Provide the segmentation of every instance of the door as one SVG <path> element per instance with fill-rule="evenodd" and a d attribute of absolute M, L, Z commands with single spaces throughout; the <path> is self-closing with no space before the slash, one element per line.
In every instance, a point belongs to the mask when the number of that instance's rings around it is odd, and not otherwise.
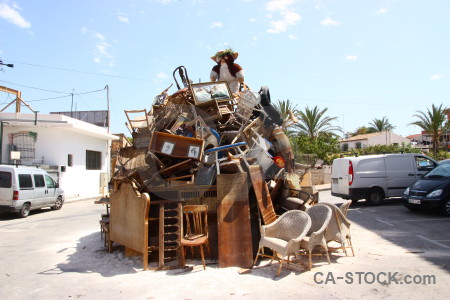
<path fill-rule="evenodd" d="M 33 174 L 34 184 L 34 203 L 32 203 L 32 206 L 37 206 L 41 207 L 45 205 L 46 205 L 47 199 L 47 189 L 45 183 L 44 176 L 41 174 Z"/>
<path fill-rule="evenodd" d="M 344 195 L 349 195 L 349 159 L 340 158 L 334 160 L 332 166 L 332 171 L 331 188 L 332 192 L 337 194 Z"/>
<path fill-rule="evenodd" d="M 416 173 L 411 156 L 400 156 L 395 155 L 395 156 L 385 156 L 387 179 L 388 197 L 397 197 L 402 195 L 404 190 L 415 182 L 416 178 Z"/>
<path fill-rule="evenodd" d="M 12 204 L 13 198 L 12 173 L 9 171 L 0 171 L 0 205 L 11 206 L 13 203 Z"/>
<path fill-rule="evenodd" d="M 46 202 L 48 205 L 52 205 L 55 203 L 57 195 L 56 183 L 55 182 L 49 175 L 45 175 L 45 179 L 47 188 L 47 198 Z"/>
<path fill-rule="evenodd" d="M 436 163 L 429 159 L 429 158 L 421 156 L 415 156 L 414 159 L 414 163 L 416 176 L 416 179 L 418 179 L 428 172 L 436 167 Z"/>

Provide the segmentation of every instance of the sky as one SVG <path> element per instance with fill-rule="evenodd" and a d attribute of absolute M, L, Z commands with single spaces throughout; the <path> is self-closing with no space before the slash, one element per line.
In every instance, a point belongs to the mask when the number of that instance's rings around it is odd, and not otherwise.
<path fill-rule="evenodd" d="M 154 97 L 174 83 L 173 72 L 178 66 L 185 66 L 190 79 L 196 82 L 207 82 L 214 63 L 210 57 L 220 50 L 231 48 L 240 54 L 236 62 L 244 69 L 246 85 L 257 92 L 262 86 L 269 86 L 272 101 L 289 100 L 299 109 L 311 108 L 328 109 L 326 116 L 338 118 L 333 125 L 342 127 L 344 132 L 354 132 L 358 127 L 367 126 L 375 119 L 387 118 L 394 127 L 394 133 L 404 136 L 420 133 L 420 128 L 409 124 L 417 119 L 414 115 L 435 105 L 450 106 L 450 0 L 281 0 L 277 1 L 233 0 L 226 2 L 202 0 L 107 0 L 21 1 L 0 0 L 0 59 L 5 63 L 15 64 L 13 68 L 2 66 L 0 73 L 0 85 L 21 91 L 23 100 L 35 110 L 44 113 L 64 111 L 111 110 L 111 132 L 130 134 L 124 124 L 127 120 L 124 110 L 151 109 Z M 0 111 L 15 98 L 12 94 L 0 92 Z M 175 83 L 169 90 L 170 95 L 177 90 Z M 13 113 L 14 105 L 4 111 Z M 23 107 L 21 112 L 32 113 Z"/>

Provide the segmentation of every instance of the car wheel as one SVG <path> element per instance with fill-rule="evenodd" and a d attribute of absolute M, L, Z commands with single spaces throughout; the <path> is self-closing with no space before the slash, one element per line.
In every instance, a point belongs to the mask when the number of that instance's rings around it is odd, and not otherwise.
<path fill-rule="evenodd" d="M 24 203 L 21 208 L 19 212 L 19 216 L 23 218 L 25 218 L 29 215 L 30 211 L 30 204 L 28 203 Z"/>
<path fill-rule="evenodd" d="M 60 210 L 62 208 L 63 204 L 63 202 L 62 197 L 58 197 L 56 201 L 55 200 L 55 205 L 50 208 L 53 210 Z"/>
<path fill-rule="evenodd" d="M 366 201 L 372 206 L 376 206 L 380 205 L 383 202 L 384 198 L 384 194 L 380 189 L 376 188 L 369 190 L 368 195 L 367 193 Z"/>
<path fill-rule="evenodd" d="M 450 216 L 450 198 L 446 199 L 442 205 L 441 211 L 444 215 L 449 216 Z"/>

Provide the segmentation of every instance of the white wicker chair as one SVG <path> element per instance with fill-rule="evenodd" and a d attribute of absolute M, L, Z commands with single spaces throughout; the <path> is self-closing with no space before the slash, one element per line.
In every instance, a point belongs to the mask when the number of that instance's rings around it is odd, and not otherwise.
<path fill-rule="evenodd" d="M 261 238 L 259 244 L 259 249 L 253 265 L 255 265 L 259 256 L 271 257 L 270 265 L 274 259 L 279 261 L 279 267 L 276 276 L 280 274 L 284 260 L 290 263 L 290 256 L 293 255 L 297 256 L 301 240 L 303 239 L 310 228 L 311 224 L 311 220 L 307 213 L 299 210 L 290 210 L 281 215 L 277 220 L 270 224 L 261 226 Z M 268 256 L 263 253 L 264 247 L 270 248 L 272 251 L 272 256 Z"/>
<path fill-rule="evenodd" d="M 339 207 L 331 203 L 326 203 L 324 202 L 320 204 L 326 205 L 332 209 L 332 216 L 329 224 L 327 228 L 325 233 L 325 237 L 327 244 L 333 241 L 339 243 L 340 247 L 333 248 L 333 250 L 340 249 L 344 250 L 347 257 L 347 248 L 351 248 L 354 257 L 354 251 L 351 240 L 350 227 L 351 223 L 345 216 Z"/>
<path fill-rule="evenodd" d="M 329 224 L 332 215 L 332 211 L 327 205 L 318 204 L 308 209 L 307 212 L 311 219 L 311 226 L 306 236 L 302 240 L 300 244 L 300 248 L 304 250 L 308 253 L 309 259 L 309 271 L 312 267 L 312 260 L 311 256 L 313 251 L 316 246 L 321 246 L 325 250 L 328 262 L 330 264 L 330 260 L 328 252 L 327 243 L 325 237 L 325 231 Z"/>

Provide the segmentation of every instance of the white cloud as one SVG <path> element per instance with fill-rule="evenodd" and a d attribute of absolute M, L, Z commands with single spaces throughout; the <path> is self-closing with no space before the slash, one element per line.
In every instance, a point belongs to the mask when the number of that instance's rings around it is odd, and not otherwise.
<path fill-rule="evenodd" d="M 267 31 L 269 33 L 278 33 L 286 31 L 290 27 L 295 25 L 301 20 L 301 16 L 293 10 L 291 6 L 295 4 L 296 0 L 272 0 L 266 4 L 266 10 L 270 12 L 266 17 L 270 19 L 276 19 L 269 22 L 270 25 Z M 275 18 L 274 14 L 279 16 Z"/>
<path fill-rule="evenodd" d="M 157 74 L 157 78 L 161 79 L 165 79 L 170 77 L 165 73 L 162 72 Z"/>
<path fill-rule="evenodd" d="M 292 34 L 290 34 L 288 35 L 289 39 L 296 40 L 298 39 L 298 37 Z"/>
<path fill-rule="evenodd" d="M 348 60 L 356 60 L 359 58 L 355 55 L 347 55 L 346 58 Z"/>
<path fill-rule="evenodd" d="M 0 18 L 2 18 L 16 25 L 21 28 L 29 28 L 31 27 L 31 23 L 25 20 L 16 9 L 18 9 L 18 8 L 15 4 L 14 8 L 5 3 L 0 3 Z"/>
<path fill-rule="evenodd" d="M 329 16 L 326 18 L 322 21 L 321 20 L 321 25 L 326 26 L 338 26 L 342 24 L 341 22 L 336 21 L 332 19 Z"/>
<path fill-rule="evenodd" d="M 156 1 L 162 4 L 170 4 L 171 2 L 175 2 L 175 0 L 158 0 Z"/>
<path fill-rule="evenodd" d="M 94 33 L 94 36 L 98 39 L 104 41 L 105 39 L 105 38 L 102 34 L 98 33 Z"/>
<path fill-rule="evenodd" d="M 271 0 L 273 1 L 269 1 L 266 5 L 266 9 L 269 11 L 285 11 L 289 9 L 289 6 L 293 5 L 296 1 L 294 0 Z"/>
<path fill-rule="evenodd" d="M 270 21 L 270 28 L 266 31 L 269 33 L 278 33 L 286 31 L 288 27 L 296 25 L 301 19 L 300 15 L 292 11 L 282 12 L 282 19 L 274 21 Z"/>
<path fill-rule="evenodd" d="M 383 15 L 387 13 L 388 11 L 388 9 L 386 8 L 382 8 L 378 10 L 374 13 L 377 15 Z"/>
<path fill-rule="evenodd" d="M 214 22 L 211 24 L 211 28 L 222 28 L 223 26 L 224 25 L 220 22 Z"/>
<path fill-rule="evenodd" d="M 127 17 L 123 16 L 118 16 L 118 20 L 121 22 L 125 23 L 129 23 L 129 19 Z"/>
<path fill-rule="evenodd" d="M 256 19 L 252 18 L 250 18 L 249 21 L 252 22 L 256 22 Z"/>
<path fill-rule="evenodd" d="M 430 79 L 433 80 L 438 80 L 444 77 L 444 75 L 442 74 L 435 74 L 431 76 Z"/>

